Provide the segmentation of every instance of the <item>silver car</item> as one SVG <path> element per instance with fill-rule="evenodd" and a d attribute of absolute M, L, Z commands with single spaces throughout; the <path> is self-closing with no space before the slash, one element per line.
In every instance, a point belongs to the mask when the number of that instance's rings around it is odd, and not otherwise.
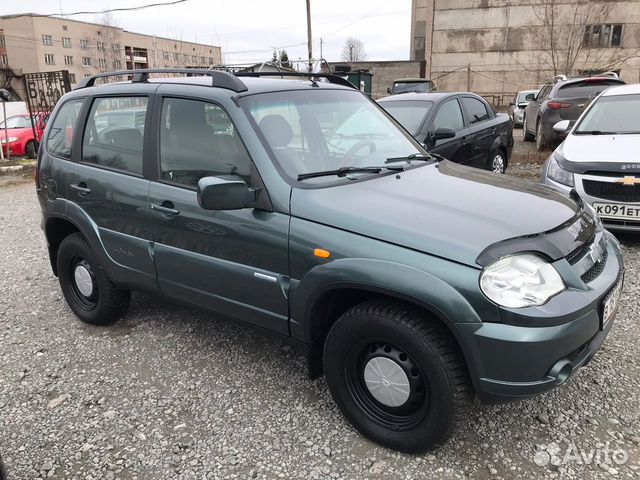
<path fill-rule="evenodd" d="M 550 156 L 544 165 L 541 182 L 568 194 L 574 189 L 601 217 L 606 228 L 614 230 L 640 231 L 640 114 L 640 84 L 613 87 L 600 94 L 575 123 L 568 120 L 559 121 L 553 127 L 557 133 L 569 132 L 565 140 Z"/>
<path fill-rule="evenodd" d="M 537 94 L 539 90 L 526 90 L 518 93 L 515 98 L 510 104 L 510 115 L 512 119 L 514 127 L 522 127 L 524 122 L 524 108 L 528 105 L 529 101 L 533 100 Z"/>

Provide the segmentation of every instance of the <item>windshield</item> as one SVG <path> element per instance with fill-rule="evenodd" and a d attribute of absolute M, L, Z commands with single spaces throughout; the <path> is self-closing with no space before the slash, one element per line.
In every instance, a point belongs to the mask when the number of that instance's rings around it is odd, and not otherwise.
<path fill-rule="evenodd" d="M 609 96 L 600 97 L 592 106 L 585 115 L 575 130 L 574 134 L 583 134 L 597 132 L 616 134 L 635 134 L 640 133 L 640 115 L 636 112 L 640 111 L 640 94 L 635 94 L 631 95 Z"/>
<path fill-rule="evenodd" d="M 536 91 L 526 91 L 524 92 L 520 92 L 517 99 L 517 103 L 528 103 L 528 100 L 526 100 L 526 96 L 530 94 L 534 94 L 534 95 L 538 92 Z"/>
<path fill-rule="evenodd" d="M 378 107 L 359 92 L 344 90 L 316 89 L 308 90 L 277 92 L 248 96 L 241 99 L 243 106 L 253 119 L 280 167 L 291 180 L 302 174 L 317 171 L 332 170 L 344 167 L 360 167 L 384 165 L 386 158 L 426 154 L 413 139 L 399 128 Z M 337 177 L 321 177 L 308 180 L 304 183 L 324 184 L 340 181 Z"/>
<path fill-rule="evenodd" d="M 31 128 L 31 123 L 29 117 L 21 116 L 14 116 L 7 119 L 7 127 L 5 127 L 9 129 L 16 128 Z M 0 124 L 0 130 L 5 128 L 4 121 L 3 120 Z"/>
<path fill-rule="evenodd" d="M 381 102 L 380 105 L 398 121 L 407 130 L 414 135 L 418 134 L 421 125 L 424 119 L 431 109 L 434 104 L 430 101 L 422 101 L 417 100 L 413 101 L 389 101 Z"/>
<path fill-rule="evenodd" d="M 411 92 L 426 93 L 432 91 L 432 82 L 396 82 L 393 86 L 393 94 L 406 93 Z"/>

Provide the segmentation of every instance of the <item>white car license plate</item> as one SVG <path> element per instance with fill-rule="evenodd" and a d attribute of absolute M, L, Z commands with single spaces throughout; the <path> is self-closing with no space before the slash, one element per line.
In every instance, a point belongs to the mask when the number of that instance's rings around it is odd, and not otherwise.
<path fill-rule="evenodd" d="M 611 203 L 593 203 L 593 207 L 598 215 L 603 218 L 627 219 L 640 221 L 640 205 L 617 204 Z"/>
<path fill-rule="evenodd" d="M 605 299 L 602 317 L 603 319 L 603 328 L 612 319 L 616 312 L 618 307 L 620 297 L 622 292 L 624 281 L 622 276 L 618 281 L 618 282 Z"/>

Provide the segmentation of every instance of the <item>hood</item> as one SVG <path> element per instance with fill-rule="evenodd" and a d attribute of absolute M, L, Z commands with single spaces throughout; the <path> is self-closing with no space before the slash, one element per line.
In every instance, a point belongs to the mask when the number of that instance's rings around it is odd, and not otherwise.
<path fill-rule="evenodd" d="M 19 137 L 26 134 L 32 134 L 32 130 L 30 126 L 29 128 L 10 128 L 6 129 L 8 137 Z M 5 129 L 1 127 L 0 132 L 0 138 L 4 139 L 5 137 Z"/>
<path fill-rule="evenodd" d="M 294 216 L 375 238 L 477 267 L 478 256 L 489 247 L 505 240 L 547 232 L 553 230 L 575 218 L 579 208 L 573 200 L 544 186 L 445 161 L 436 164 L 421 166 L 397 175 L 393 174 L 327 188 L 307 189 L 292 189 L 291 212 Z"/>
<path fill-rule="evenodd" d="M 575 173 L 584 173 L 588 171 L 609 171 L 616 172 L 623 171 L 640 172 L 640 134 L 612 135 L 577 135 L 571 134 L 566 138 L 561 146 L 555 152 L 556 157 L 564 168 Z"/>

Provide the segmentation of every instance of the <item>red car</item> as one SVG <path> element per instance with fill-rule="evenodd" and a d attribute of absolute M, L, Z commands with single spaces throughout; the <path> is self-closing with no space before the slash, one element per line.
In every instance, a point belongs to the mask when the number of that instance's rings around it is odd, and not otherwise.
<path fill-rule="evenodd" d="M 7 124 L 6 135 L 9 137 L 7 142 L 5 138 L 5 126 L 4 122 L 0 122 L 0 143 L 2 146 L 3 155 L 7 158 L 7 144 L 8 144 L 11 156 L 35 158 L 38 146 L 41 140 L 48 116 L 49 115 L 37 115 L 33 117 L 35 125 L 36 137 L 34 137 L 30 116 L 27 113 L 22 115 L 15 115 L 7 118 Z"/>

